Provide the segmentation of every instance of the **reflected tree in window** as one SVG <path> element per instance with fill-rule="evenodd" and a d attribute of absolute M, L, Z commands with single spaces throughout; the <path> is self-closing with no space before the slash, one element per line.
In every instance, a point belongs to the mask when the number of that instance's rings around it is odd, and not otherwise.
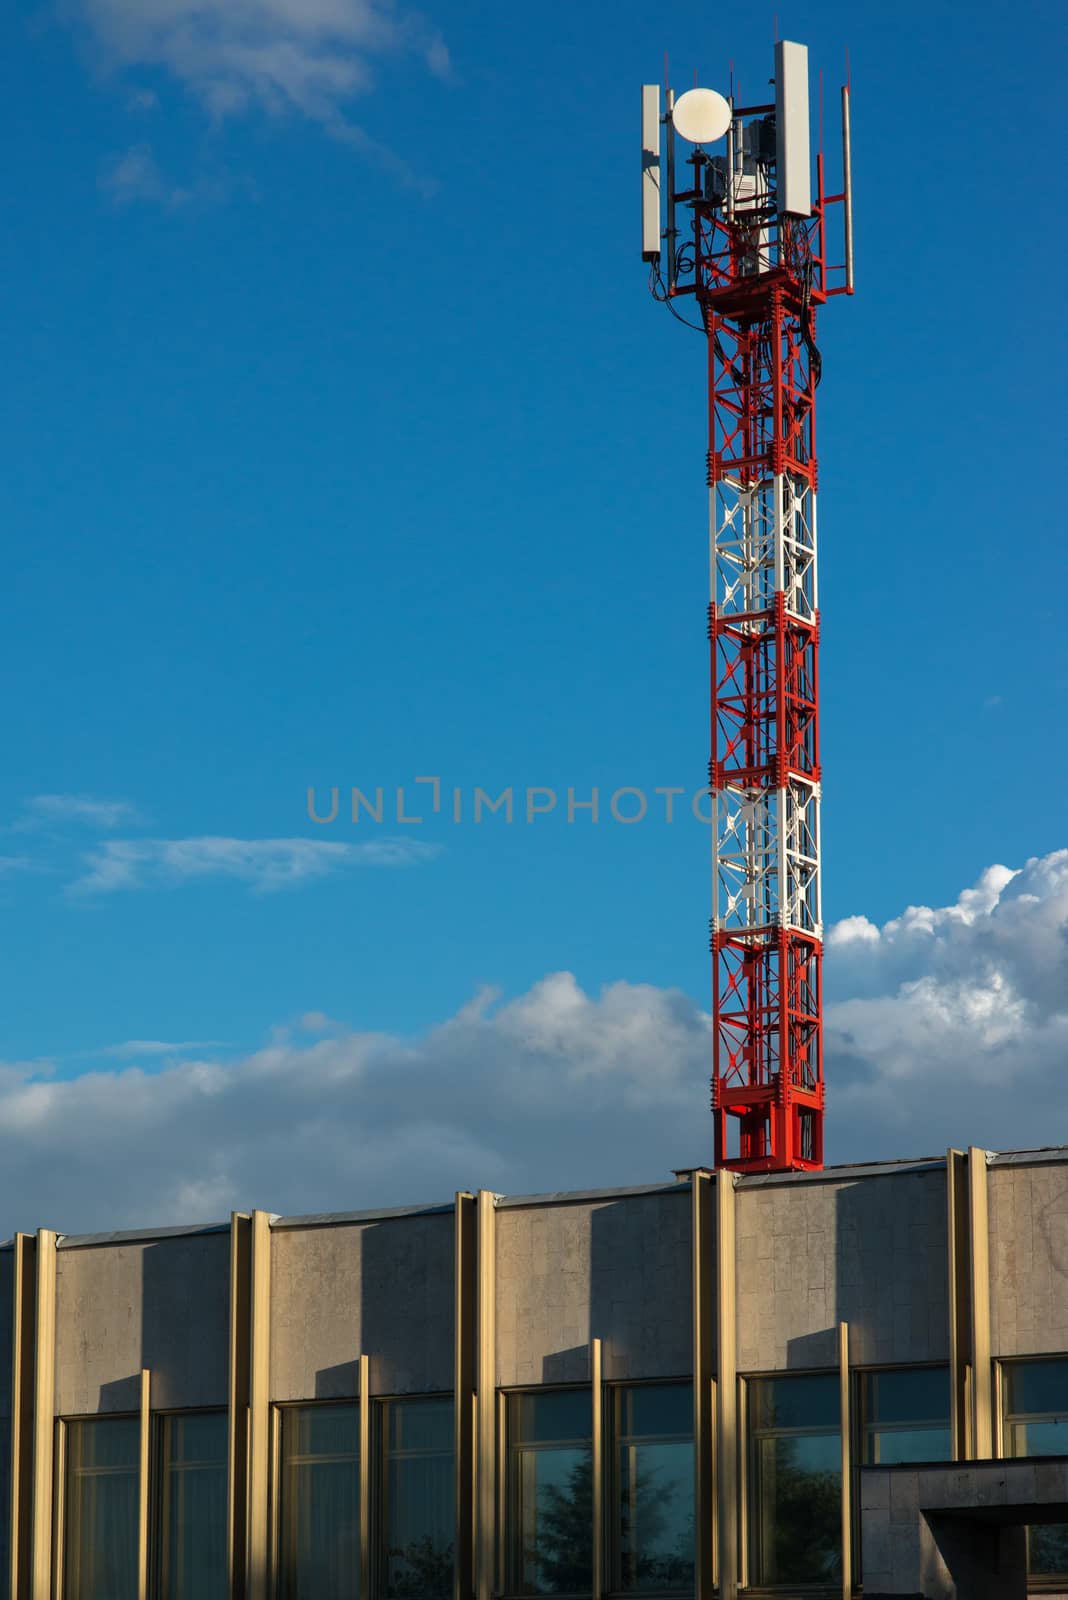
<path fill-rule="evenodd" d="M 1004 1426 L 1007 1455 L 1018 1457 L 1068 1454 L 1068 1360 L 1057 1358 L 1006 1363 L 1003 1369 Z M 1028 1530 L 1028 1565 L 1032 1576 L 1068 1581 L 1068 1524 L 1031 1525 Z"/>
<path fill-rule="evenodd" d="M 509 1396 L 508 1414 L 508 1520 L 506 1529 L 510 1591 L 525 1595 L 581 1594 L 589 1591 L 592 1581 L 592 1397 L 589 1389 L 533 1392 Z"/>
<path fill-rule="evenodd" d="M 827 1583 L 841 1576 L 841 1472 L 827 1458 L 841 1453 L 837 1440 L 817 1441 L 785 1439 L 763 1444 L 760 1461 L 761 1583 Z"/>
<path fill-rule="evenodd" d="M 390 1573 L 386 1591 L 391 1600 L 451 1600 L 453 1589 L 454 1556 L 452 1543 L 446 1548 L 439 1547 L 432 1536 L 428 1535 L 401 1548 L 390 1548 L 387 1552 L 390 1565 Z"/>
<path fill-rule="evenodd" d="M 565 1475 L 558 1479 L 547 1468 L 548 1464 L 543 1456 L 541 1482 L 536 1486 L 537 1512 L 527 1525 L 533 1537 L 524 1546 L 524 1572 L 534 1577 L 524 1592 L 542 1594 L 563 1594 L 580 1593 L 590 1588 L 592 1581 L 592 1446 L 574 1453 Z"/>
<path fill-rule="evenodd" d="M 659 1593 L 692 1588 L 694 1577 L 694 1462 L 692 1433 L 693 1403 L 692 1384 L 638 1384 L 616 1388 L 613 1397 L 616 1484 L 615 1497 L 617 1525 L 613 1532 L 613 1587 L 627 1593 Z"/>
<path fill-rule="evenodd" d="M 750 1419 L 750 1554 L 753 1582 L 766 1585 L 837 1582 L 841 1574 L 841 1453 L 839 1381 L 837 1375 L 818 1375 L 752 1380 L 749 1385 Z"/>
<path fill-rule="evenodd" d="M 455 1505 L 453 1401 L 435 1398 L 385 1402 L 382 1407 L 382 1462 L 379 1482 L 381 1539 L 380 1590 L 390 1600 L 451 1600 L 453 1588 Z"/>

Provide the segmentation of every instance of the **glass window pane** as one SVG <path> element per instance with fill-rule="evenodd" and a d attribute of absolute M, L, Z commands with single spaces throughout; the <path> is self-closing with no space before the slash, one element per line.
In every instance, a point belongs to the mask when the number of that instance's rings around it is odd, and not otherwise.
<path fill-rule="evenodd" d="M 1032 1421 L 1012 1424 L 1010 1432 L 1010 1454 L 1019 1456 L 1068 1455 L 1068 1415 L 1064 1418 L 1046 1421 Z"/>
<path fill-rule="evenodd" d="M 778 1430 L 818 1427 L 840 1427 L 840 1395 L 838 1374 L 811 1375 L 753 1380 L 749 1386 L 754 1427 L 762 1429 L 771 1428 Z"/>
<path fill-rule="evenodd" d="M 589 1390 L 550 1391 L 543 1393 L 529 1392 L 511 1396 L 514 1417 L 513 1436 L 516 1442 L 534 1443 L 586 1438 L 590 1436 L 592 1424 L 592 1399 Z"/>
<path fill-rule="evenodd" d="M 752 1380 L 749 1389 L 752 1422 L 750 1428 L 750 1552 L 753 1582 L 763 1585 L 835 1582 L 841 1574 L 841 1457 L 839 1388 L 837 1375 Z"/>
<path fill-rule="evenodd" d="M 279 1535 L 279 1593 L 282 1600 L 359 1600 L 359 1427 L 357 1405 L 287 1407 L 282 1411 L 281 1508 Z"/>
<path fill-rule="evenodd" d="M 1004 1403 L 1006 1418 L 1006 1448 L 1012 1456 L 1068 1455 L 1068 1361 L 1061 1358 L 1005 1364 L 1002 1370 Z M 1028 1561 L 1031 1574 L 1068 1579 L 1068 1524 L 1032 1525 L 1028 1530 Z"/>
<path fill-rule="evenodd" d="M 655 1592 L 692 1587 L 694 1576 L 694 1463 L 692 1442 L 634 1443 L 621 1447 L 620 1460 L 619 1588 L 627 1592 Z"/>
<path fill-rule="evenodd" d="M 386 1408 L 388 1446 L 390 1450 L 431 1450 L 452 1452 L 454 1448 L 454 1409 L 452 1399 L 435 1398 L 389 1403 Z"/>
<path fill-rule="evenodd" d="M 1035 1413 L 1068 1417 L 1068 1360 L 1040 1360 L 1008 1364 L 1003 1371 L 1007 1412 L 1012 1415 Z"/>
<path fill-rule="evenodd" d="M 1032 1525 L 1028 1530 L 1028 1551 L 1029 1571 L 1035 1575 L 1063 1578 L 1068 1574 L 1068 1524 Z"/>
<path fill-rule="evenodd" d="M 692 1588 L 694 1577 L 694 1510 L 693 1399 L 692 1384 L 627 1385 L 614 1391 L 615 1448 L 616 1452 L 615 1526 L 612 1531 L 614 1588 L 630 1594 Z"/>
<path fill-rule="evenodd" d="M 589 1391 L 551 1391 L 510 1395 L 508 1411 L 508 1519 L 509 1581 L 512 1592 L 523 1594 L 581 1594 L 590 1590 L 592 1579 L 592 1400 Z"/>
<path fill-rule="evenodd" d="M 865 1464 L 888 1465 L 915 1462 L 942 1462 L 952 1459 L 951 1432 L 949 1426 L 912 1429 L 903 1428 L 870 1431 L 866 1440 Z"/>
<path fill-rule="evenodd" d="M 451 1398 L 386 1402 L 383 1434 L 385 1447 L 381 1479 L 382 1590 L 389 1600 L 421 1597 L 425 1600 L 451 1600 L 453 1589 L 453 1558 L 455 1531 L 455 1500 L 453 1406 Z"/>
<path fill-rule="evenodd" d="M 161 1521 L 159 1543 L 159 1591 L 164 1600 L 226 1600 L 227 1448 L 227 1418 L 225 1412 L 163 1417 L 162 1421 L 162 1466 Z"/>
<path fill-rule="evenodd" d="M 620 1415 L 619 1427 L 627 1435 L 659 1436 L 693 1436 L 693 1393 L 691 1383 L 677 1384 L 642 1384 L 630 1386 L 616 1391 Z"/>
<path fill-rule="evenodd" d="M 10 1529 L 11 1459 L 11 1420 L 5 1417 L 0 1419 L 0 1598 L 7 1600 L 10 1592 Z"/>
<path fill-rule="evenodd" d="M 867 1394 L 866 1415 L 870 1423 L 917 1423 L 926 1421 L 948 1424 L 950 1396 L 949 1391 L 949 1373 L 946 1367 L 928 1368 L 919 1367 L 866 1374 Z"/>
<path fill-rule="evenodd" d="M 861 1409 L 864 1424 L 861 1459 L 864 1464 L 889 1464 L 918 1461 L 948 1460 L 952 1453 L 949 1407 L 950 1398 L 948 1367 L 895 1369 L 862 1374 Z"/>
<path fill-rule="evenodd" d="M 140 1421 L 132 1418 L 102 1418 L 68 1424 L 66 1432 L 67 1470 L 64 1542 L 64 1600 L 137 1600 L 138 1493 L 140 1454 Z"/>

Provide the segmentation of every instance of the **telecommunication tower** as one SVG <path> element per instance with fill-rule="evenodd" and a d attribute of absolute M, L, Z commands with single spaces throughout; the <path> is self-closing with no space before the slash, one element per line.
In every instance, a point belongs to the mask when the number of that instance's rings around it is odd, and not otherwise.
<path fill-rule="evenodd" d="M 823 148 L 817 152 L 812 185 L 807 47 L 784 40 L 775 46 L 774 103 L 743 105 L 710 89 L 694 88 L 678 97 L 653 85 L 642 86 L 643 249 L 653 293 L 676 313 L 691 296 L 708 346 L 710 536 L 711 756 L 709 771 L 714 807 L 712 948 L 714 1047 L 712 1089 L 716 1165 L 745 1173 L 822 1167 L 824 1097 L 821 1002 L 820 773 L 818 668 L 816 393 L 822 366 L 815 336 L 816 309 L 835 294 L 853 294 L 849 86 L 841 89 L 843 190 L 825 193 Z M 826 218 L 832 204 L 842 207 L 843 262 L 828 264 Z M 691 147 L 681 188 L 676 168 L 676 139 Z"/>

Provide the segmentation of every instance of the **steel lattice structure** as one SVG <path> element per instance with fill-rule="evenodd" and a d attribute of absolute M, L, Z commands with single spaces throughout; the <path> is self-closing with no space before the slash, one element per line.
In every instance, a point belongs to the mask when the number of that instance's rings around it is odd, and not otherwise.
<path fill-rule="evenodd" d="M 707 338 L 709 415 L 711 722 L 710 786 L 714 799 L 712 952 L 714 960 L 712 1101 L 716 1165 L 749 1172 L 822 1166 L 824 1094 L 821 1017 L 822 917 L 820 873 L 819 616 L 817 573 L 816 392 L 822 366 L 815 340 L 815 313 L 830 295 L 853 291 L 848 165 L 848 91 L 843 91 L 844 193 L 825 195 L 822 151 L 817 159 L 815 191 L 801 216 L 783 209 L 768 134 L 774 134 L 777 106 L 731 107 L 725 159 L 695 150 L 691 188 L 675 193 L 673 139 L 668 151 L 667 283 L 654 268 L 654 292 L 663 299 L 694 295 Z M 825 208 L 837 200 L 846 202 L 846 265 L 828 270 L 825 247 Z M 678 203 L 692 213 L 685 237 L 674 226 Z M 834 272 L 845 272 L 844 282 L 828 286 Z"/>
<path fill-rule="evenodd" d="M 818 726 L 818 608 L 816 539 L 815 376 L 812 283 L 786 266 L 752 276 L 745 274 L 750 226 L 715 221 L 702 230 L 699 296 L 708 337 L 710 410 L 708 473 L 711 501 L 711 787 L 716 800 L 713 850 L 714 1056 L 713 1092 L 716 1162 L 752 1169 L 822 1165 L 823 1084 L 821 1054 L 820 772 Z M 738 1156 L 732 1159 L 728 1118 L 739 1120 Z"/>

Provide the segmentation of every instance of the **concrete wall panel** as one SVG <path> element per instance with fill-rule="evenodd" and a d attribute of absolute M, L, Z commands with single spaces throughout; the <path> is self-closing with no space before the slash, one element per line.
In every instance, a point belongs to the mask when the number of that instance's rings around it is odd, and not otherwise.
<path fill-rule="evenodd" d="M 587 1381 L 589 1376 L 588 1344 L 593 1336 L 604 1340 L 604 1377 L 609 1380 L 689 1375 L 692 1366 L 691 1197 L 688 1189 L 596 1201 L 500 1208 L 497 1215 L 497 1381 L 504 1386 Z"/>
<path fill-rule="evenodd" d="M 144 1366 L 152 1371 L 151 1405 L 158 1409 L 226 1405 L 227 1395 L 229 1277 L 229 1233 L 218 1233 L 60 1249 L 57 1254 L 56 1415 L 76 1415 L 137 1410 L 139 1402 L 139 1373 Z"/>
<path fill-rule="evenodd" d="M 943 1169 L 835 1181 L 740 1187 L 737 1193 L 738 1370 L 745 1372 L 831 1367 L 837 1362 L 835 1327 L 840 1320 L 849 1321 L 852 1364 L 867 1365 L 948 1360 L 946 1180 Z"/>
<path fill-rule="evenodd" d="M 335 1225 L 279 1228 L 272 1233 L 271 1397 L 276 1401 L 356 1396 L 358 1356 L 369 1355 L 372 1393 L 382 1394 L 450 1391 L 453 1385 L 454 1311 L 453 1217 L 451 1211 Z"/>
<path fill-rule="evenodd" d="M 995 1357 L 1065 1352 L 1068 1347 L 1068 1165 L 1050 1163 L 1031 1166 L 991 1166 L 988 1177 L 989 1187 L 991 1298 L 991 1348 Z"/>

